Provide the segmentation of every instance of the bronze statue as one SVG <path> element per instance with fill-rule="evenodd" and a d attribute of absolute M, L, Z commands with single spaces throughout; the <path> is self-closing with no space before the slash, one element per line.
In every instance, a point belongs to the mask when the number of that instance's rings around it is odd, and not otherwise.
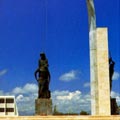
<path fill-rule="evenodd" d="M 35 72 L 35 77 L 38 83 L 39 88 L 38 93 L 38 98 L 50 98 L 51 97 L 49 88 L 50 78 L 50 73 L 48 68 L 49 64 L 48 66 L 48 61 L 45 55 L 45 53 L 41 53 L 40 55 L 41 59 L 39 60 L 38 65 L 39 66 L 37 70 Z"/>
<path fill-rule="evenodd" d="M 112 89 L 112 79 L 114 72 L 114 67 L 115 63 L 110 56 L 109 61 L 109 73 L 110 85 L 110 92 Z"/>

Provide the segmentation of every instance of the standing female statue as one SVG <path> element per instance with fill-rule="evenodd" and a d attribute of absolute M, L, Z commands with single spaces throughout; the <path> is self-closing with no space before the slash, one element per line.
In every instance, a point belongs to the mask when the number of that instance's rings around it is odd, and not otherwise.
<path fill-rule="evenodd" d="M 49 67 L 48 62 L 48 61 L 46 57 L 45 53 L 41 53 L 40 56 L 41 57 L 38 63 L 38 68 L 35 72 L 35 77 L 38 83 L 39 88 L 38 93 L 38 98 L 50 98 L 51 95 L 50 94 L 49 88 L 50 78 L 50 73 L 48 69 L 48 65 Z"/>

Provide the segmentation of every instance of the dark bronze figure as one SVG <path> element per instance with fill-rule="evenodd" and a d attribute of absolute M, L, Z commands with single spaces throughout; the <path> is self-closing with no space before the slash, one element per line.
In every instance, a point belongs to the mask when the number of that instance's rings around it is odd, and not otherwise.
<path fill-rule="evenodd" d="M 35 77 L 38 83 L 39 88 L 38 93 L 38 98 L 50 98 L 51 97 L 49 88 L 50 78 L 50 73 L 48 68 L 49 64 L 48 66 L 48 61 L 44 53 L 41 53 L 40 55 L 41 59 L 39 60 L 38 65 L 39 66 L 37 70 L 35 72 Z"/>
<path fill-rule="evenodd" d="M 110 85 L 110 92 L 112 89 L 112 79 L 114 72 L 114 67 L 115 63 L 110 56 L 109 61 L 109 73 Z"/>

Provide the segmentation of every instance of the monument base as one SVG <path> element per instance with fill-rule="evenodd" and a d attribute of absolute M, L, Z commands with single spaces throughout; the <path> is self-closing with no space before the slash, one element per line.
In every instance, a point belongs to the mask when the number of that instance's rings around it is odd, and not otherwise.
<path fill-rule="evenodd" d="M 88 115 L 82 116 L 78 115 L 76 116 L 16 116 L 18 117 L 14 116 L 16 117 L 11 116 L 7 117 L 9 116 L 0 116 L 0 120 L 120 120 L 120 116 L 118 115 L 117 117 L 116 115 L 112 116 L 92 116 Z"/>
<path fill-rule="evenodd" d="M 116 98 L 111 98 L 111 115 L 118 115 L 118 108 L 116 100 Z"/>
<path fill-rule="evenodd" d="M 44 99 L 40 98 L 42 99 L 36 99 L 35 102 L 35 115 L 52 115 L 52 100 L 50 99 Z"/>

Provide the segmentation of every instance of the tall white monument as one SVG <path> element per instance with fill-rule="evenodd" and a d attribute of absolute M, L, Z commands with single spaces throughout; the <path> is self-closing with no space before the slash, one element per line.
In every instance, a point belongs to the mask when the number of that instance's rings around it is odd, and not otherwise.
<path fill-rule="evenodd" d="M 110 107 L 110 92 L 109 75 L 108 57 L 108 43 L 107 28 L 96 28 L 96 18 L 95 13 L 94 4 L 93 0 L 87 0 L 88 13 L 89 17 L 89 35 L 90 53 L 90 63 L 91 87 L 91 109 L 92 115 L 109 115 L 111 114 Z"/>

